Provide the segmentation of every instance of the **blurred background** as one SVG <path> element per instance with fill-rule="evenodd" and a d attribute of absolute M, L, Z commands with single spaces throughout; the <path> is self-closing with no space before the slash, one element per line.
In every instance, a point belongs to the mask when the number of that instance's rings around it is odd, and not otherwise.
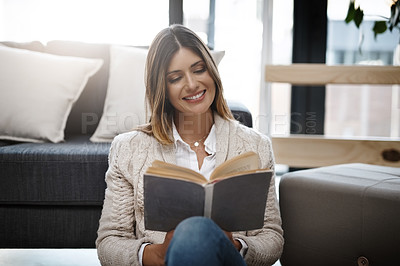
<path fill-rule="evenodd" d="M 181 4 L 183 8 L 183 24 L 196 31 L 211 48 L 225 51 L 225 55 L 219 67 L 225 89 L 226 98 L 243 102 L 252 112 L 255 127 L 266 134 L 285 135 L 290 133 L 291 118 L 294 114 L 292 103 L 297 100 L 291 93 L 291 86 L 287 84 L 272 84 L 269 88 L 264 81 L 264 64 L 289 64 L 293 62 L 293 27 L 298 24 L 297 31 L 305 27 L 293 15 L 294 0 L 205 0 L 201 1 L 185 0 L 148 0 L 144 1 L 134 0 L 0 0 L 0 41 L 26 42 L 38 40 L 44 43 L 51 40 L 66 40 L 148 46 L 157 32 L 169 25 L 169 9 Z M 321 114 L 311 114 L 322 124 L 324 135 L 399 137 L 399 91 L 397 86 L 327 86 L 325 94 L 317 97 L 323 107 Z M 364 8 L 365 18 L 360 30 L 352 23 L 347 25 L 344 21 L 350 0 L 328 0 L 326 4 L 326 10 L 315 7 L 317 13 L 327 16 L 326 45 L 325 59 L 327 64 L 360 64 L 391 65 L 393 61 L 393 52 L 399 41 L 399 30 L 387 31 L 375 39 L 371 29 L 373 19 L 390 16 L 389 0 L 368 0 L 356 1 Z M 313 9 L 316 1 L 297 1 L 309 9 Z M 363 39 L 361 51 L 359 43 Z"/>

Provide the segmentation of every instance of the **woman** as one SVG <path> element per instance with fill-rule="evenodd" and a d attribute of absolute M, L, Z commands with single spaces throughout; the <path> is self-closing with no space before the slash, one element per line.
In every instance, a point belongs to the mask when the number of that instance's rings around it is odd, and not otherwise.
<path fill-rule="evenodd" d="M 283 246 L 283 235 L 273 177 L 269 191 L 264 225 L 262 229 L 243 232 L 224 232 L 213 222 L 206 218 L 195 217 L 182 221 L 175 230 L 167 233 L 144 230 L 143 175 L 147 168 L 157 159 L 193 169 L 208 177 L 215 167 L 226 160 L 244 152 L 253 151 L 259 154 L 261 168 L 274 168 L 274 160 L 270 141 L 267 137 L 235 122 L 223 97 L 223 89 L 216 65 L 207 48 L 195 33 L 181 25 L 173 25 L 161 31 L 155 38 L 149 49 L 146 65 L 146 97 L 150 110 L 150 122 L 137 130 L 117 136 L 112 143 L 109 156 L 109 168 L 106 174 L 107 189 L 96 244 L 100 261 L 104 265 L 195 265 L 272 265 L 280 256 Z"/>

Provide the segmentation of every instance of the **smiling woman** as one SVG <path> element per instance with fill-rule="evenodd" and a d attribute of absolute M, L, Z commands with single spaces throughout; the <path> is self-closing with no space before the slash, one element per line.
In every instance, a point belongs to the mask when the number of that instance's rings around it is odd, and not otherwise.
<path fill-rule="evenodd" d="M 203 60 L 197 55 L 187 48 L 182 48 L 172 57 L 167 76 L 168 99 L 178 112 L 175 113 L 175 120 L 179 121 L 180 114 L 185 113 L 205 113 L 213 102 L 215 95 L 215 84 L 208 71 Z"/>
<path fill-rule="evenodd" d="M 67 40 L 89 42 L 112 43 L 136 45 L 148 45 L 157 32 L 168 25 L 168 1 L 160 0 L 135 1 L 125 0 L 114 1 L 110 0 L 38 0 L 34 1 L 26 0 L 15 1 L 11 0 L 0 0 L 0 40 L 25 41 L 39 40 L 45 43 L 51 40 Z"/>
<path fill-rule="evenodd" d="M 150 121 L 134 131 L 118 135 L 111 144 L 109 159 L 109 169 L 106 174 L 107 188 L 96 243 L 100 260 L 103 265 L 165 265 L 201 265 L 227 265 L 231 266 L 252 265 L 272 265 L 280 256 L 283 246 L 281 223 L 276 196 L 274 177 L 268 187 L 260 187 L 264 192 L 268 191 L 268 199 L 265 207 L 260 210 L 265 212 L 263 225 L 257 230 L 246 232 L 228 232 L 208 218 L 187 216 L 183 219 L 177 218 L 179 225 L 167 234 L 146 226 L 146 212 L 154 209 L 146 204 L 144 175 L 155 159 L 195 171 L 209 179 L 214 169 L 225 161 L 248 151 L 258 154 L 257 164 L 262 168 L 274 169 L 274 162 L 271 144 L 269 138 L 250 128 L 245 127 L 234 120 L 223 95 L 223 88 L 215 62 L 208 48 L 194 32 L 181 25 L 172 25 L 158 33 L 150 46 L 146 63 L 146 98 L 150 111 Z M 227 207 L 231 213 L 238 206 Z M 225 191 L 229 196 L 235 194 Z M 170 196 L 173 191 L 166 191 Z"/>

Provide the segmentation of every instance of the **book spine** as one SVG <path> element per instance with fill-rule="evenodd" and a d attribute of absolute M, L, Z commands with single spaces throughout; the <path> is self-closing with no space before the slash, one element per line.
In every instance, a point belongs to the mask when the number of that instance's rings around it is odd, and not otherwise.
<path fill-rule="evenodd" d="M 205 194 L 204 211 L 204 216 L 208 218 L 211 218 L 212 209 L 213 195 L 214 188 L 214 184 L 207 184 L 205 187 Z"/>

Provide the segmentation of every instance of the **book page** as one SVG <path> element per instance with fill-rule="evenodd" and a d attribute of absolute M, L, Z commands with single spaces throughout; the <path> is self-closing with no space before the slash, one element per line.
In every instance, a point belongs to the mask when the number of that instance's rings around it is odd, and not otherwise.
<path fill-rule="evenodd" d="M 224 177 L 228 177 L 240 172 L 246 172 L 258 169 L 259 167 L 259 158 L 257 154 L 253 152 L 246 152 L 226 161 L 216 168 L 211 175 L 210 180 L 222 179 Z"/>
<path fill-rule="evenodd" d="M 146 173 L 156 175 L 162 177 L 166 177 L 185 180 L 194 182 L 200 184 L 206 184 L 208 180 L 203 176 L 199 173 L 188 168 L 182 167 L 157 160 L 153 162 L 152 166 L 147 169 Z"/>

